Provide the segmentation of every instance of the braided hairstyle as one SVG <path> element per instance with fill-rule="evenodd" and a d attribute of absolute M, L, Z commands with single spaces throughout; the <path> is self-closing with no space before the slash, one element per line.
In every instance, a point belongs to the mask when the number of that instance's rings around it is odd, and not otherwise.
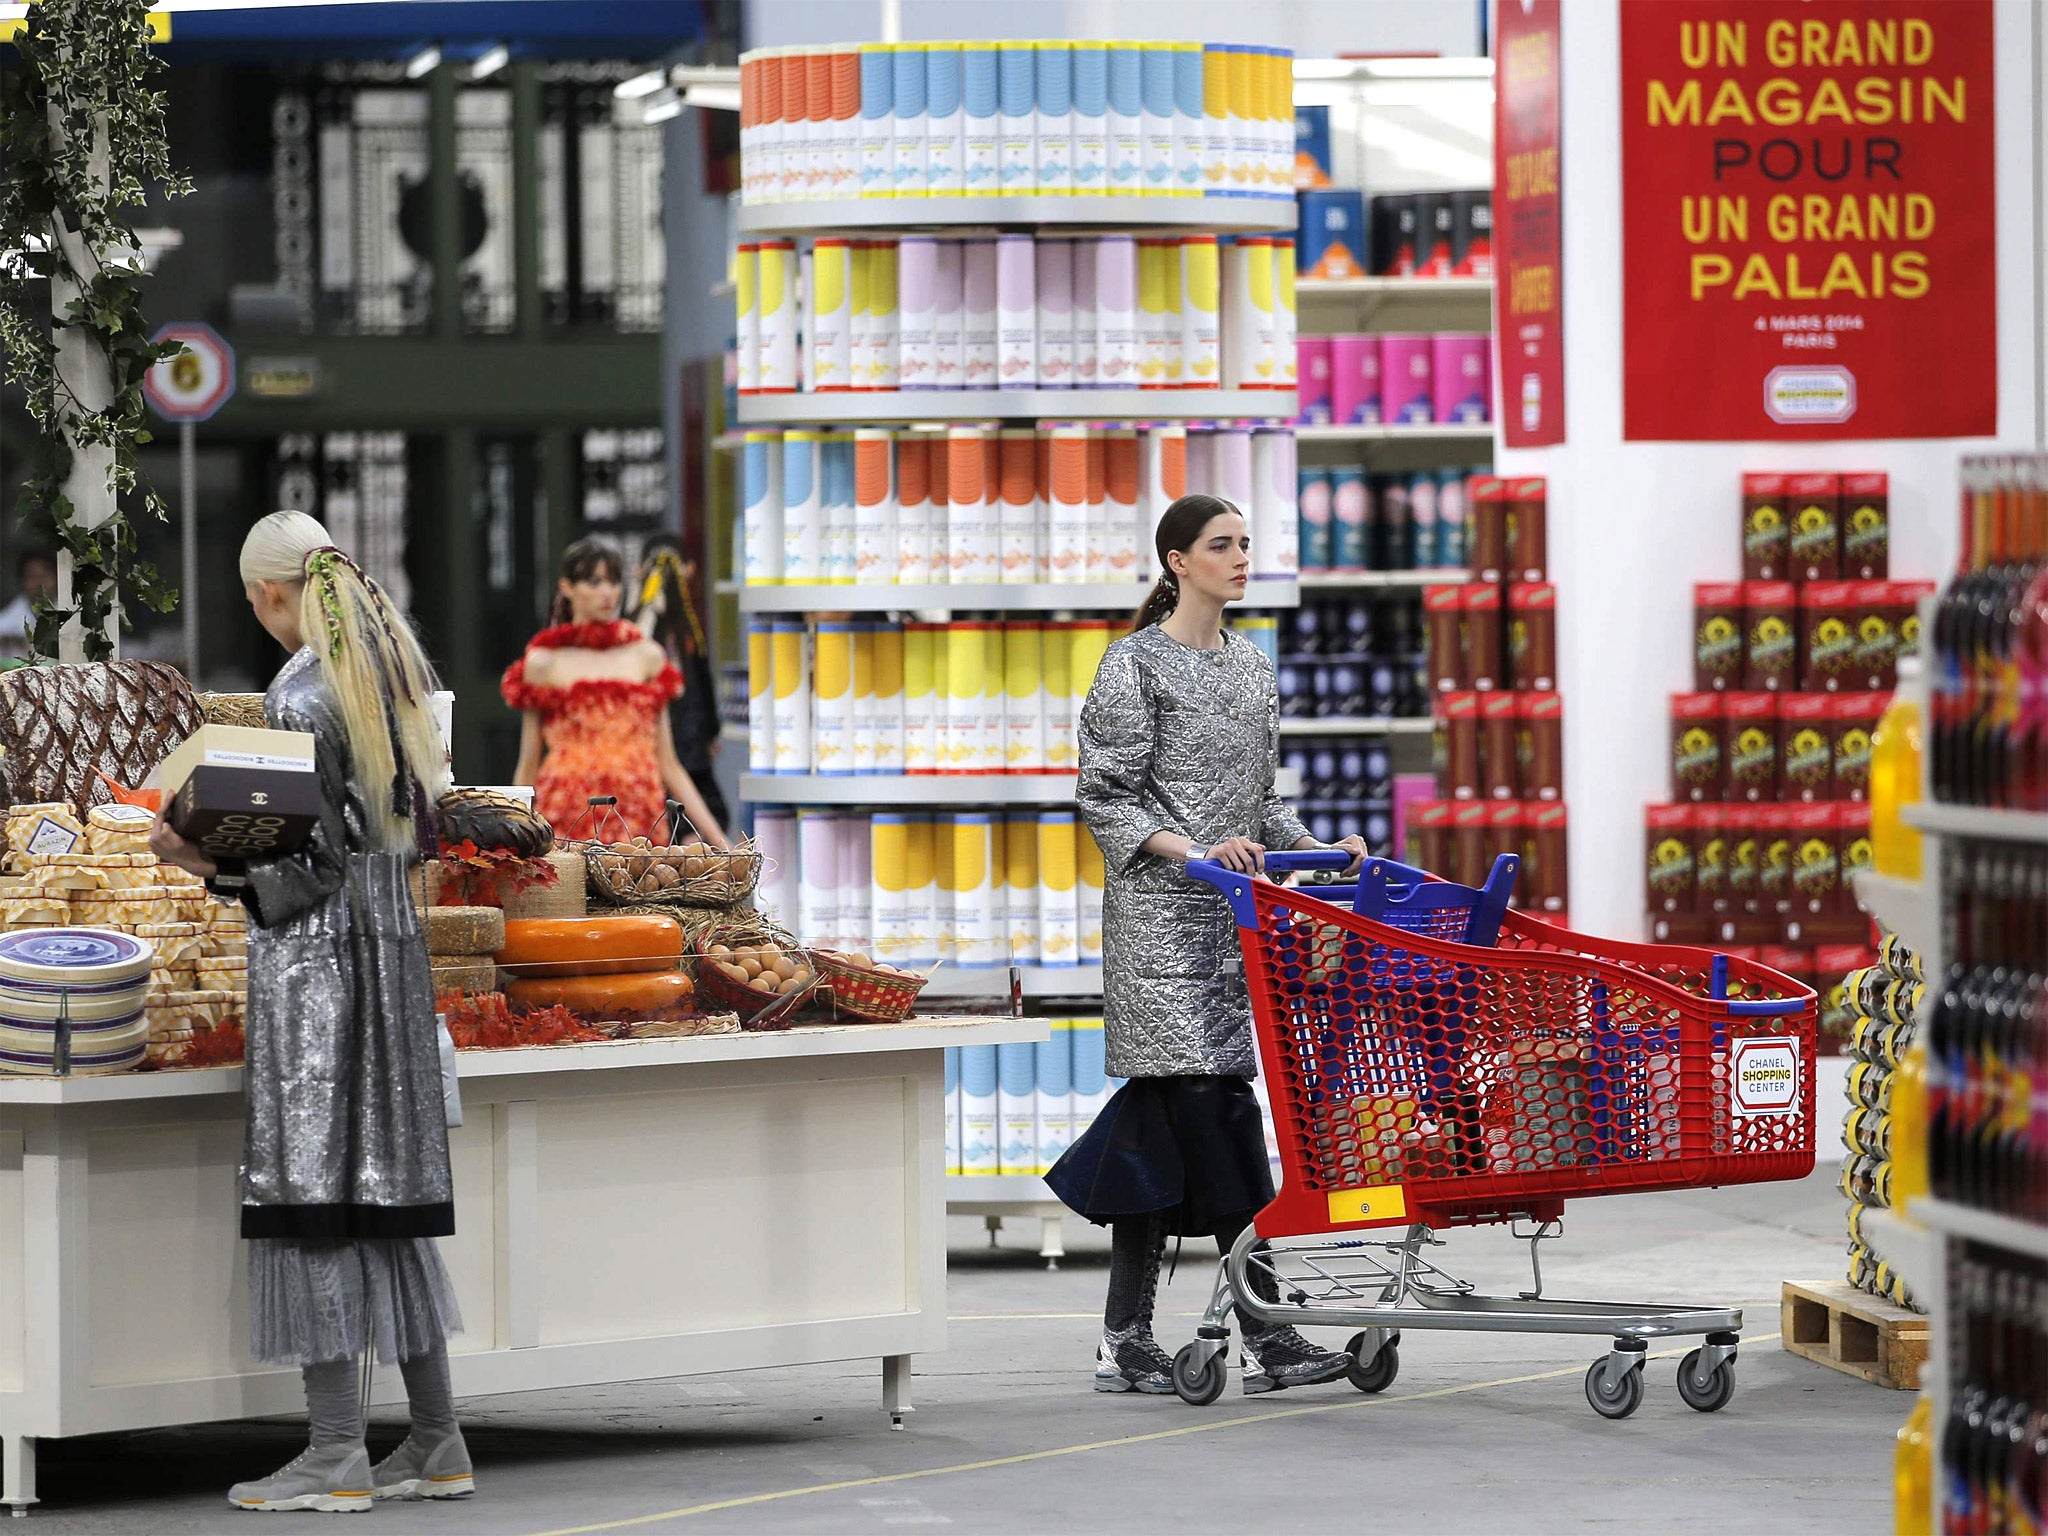
<path fill-rule="evenodd" d="M 680 540 L 669 534 L 657 534 L 649 539 L 643 549 L 641 582 L 633 609 L 634 620 L 678 662 L 687 657 L 702 655 L 707 651 L 705 633 L 689 593 L 685 559 Z"/>
<path fill-rule="evenodd" d="M 269 582 L 302 588 L 300 615 L 304 643 L 314 651 L 342 713 L 357 789 L 371 822 L 371 834 L 380 850 L 400 853 L 419 846 L 435 803 L 449 790 L 450 778 L 445 749 L 430 704 L 439 681 L 412 628 L 385 592 L 333 543 L 329 531 L 314 519 L 298 511 L 280 511 L 261 519 L 247 534 L 239 559 L 244 585 Z"/>
<path fill-rule="evenodd" d="M 1180 598 L 1178 578 L 1171 570 L 1168 554 L 1188 551 L 1198 543 L 1209 521 L 1224 514 L 1242 514 L 1237 506 L 1226 499 L 1206 494 L 1187 494 L 1174 501 L 1161 516 L 1154 537 L 1160 574 L 1155 584 L 1134 614 L 1130 625 L 1133 632 L 1161 622 L 1176 610 Z"/>

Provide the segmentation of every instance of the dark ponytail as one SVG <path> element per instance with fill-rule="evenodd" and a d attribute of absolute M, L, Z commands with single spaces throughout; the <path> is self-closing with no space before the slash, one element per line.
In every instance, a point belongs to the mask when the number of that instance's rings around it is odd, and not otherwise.
<path fill-rule="evenodd" d="M 1178 578 L 1172 573 L 1168 557 L 1173 551 L 1184 553 L 1195 546 L 1209 522 L 1223 514 L 1242 515 L 1239 508 L 1226 499 L 1206 494 L 1189 494 L 1176 499 L 1162 515 L 1156 528 L 1155 545 L 1160 574 L 1154 586 L 1132 617 L 1131 628 L 1133 632 L 1161 622 L 1176 610 L 1180 596 Z"/>

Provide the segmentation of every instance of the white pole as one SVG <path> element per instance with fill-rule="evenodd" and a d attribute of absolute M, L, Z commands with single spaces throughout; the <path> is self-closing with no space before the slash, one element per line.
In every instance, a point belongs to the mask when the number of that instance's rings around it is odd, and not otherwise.
<path fill-rule="evenodd" d="M 902 42 L 901 0 L 880 0 L 880 41 L 889 45 Z"/>
<path fill-rule="evenodd" d="M 198 601 L 199 544 L 197 522 L 196 423 L 184 420 L 179 427 L 181 519 L 181 580 L 179 598 L 183 632 L 183 646 L 188 680 L 196 687 L 199 681 L 200 619 Z"/>

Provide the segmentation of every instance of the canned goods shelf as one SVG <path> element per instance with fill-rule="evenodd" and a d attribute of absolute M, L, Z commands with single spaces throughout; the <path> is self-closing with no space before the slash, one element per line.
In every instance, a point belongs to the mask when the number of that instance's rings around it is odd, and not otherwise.
<path fill-rule="evenodd" d="M 750 803 L 849 806 L 894 806 L 1067 805 L 1073 802 L 1078 777 L 1073 774 L 903 775 L 840 776 L 747 774 L 740 775 L 739 796 Z M 1300 793 L 1300 773 L 1282 768 L 1276 775 L 1275 792 L 1285 797 Z"/>
<path fill-rule="evenodd" d="M 1990 1211 L 1975 1209 L 1932 1197 L 1912 1201 L 1906 1214 L 1935 1233 L 1981 1242 L 2015 1253 L 2048 1259 L 2048 1226 L 2021 1220 Z"/>
<path fill-rule="evenodd" d="M 2023 812 L 1924 801 L 1904 807 L 1902 814 L 1906 822 L 1922 831 L 1946 836 L 1971 837 L 2029 843 L 2048 843 L 2048 813 Z"/>
<path fill-rule="evenodd" d="M 1300 425 L 1295 428 L 1295 436 L 1300 444 L 1455 443 L 1490 446 L 1494 439 L 1494 423 L 1471 425 L 1449 424 Z"/>
<path fill-rule="evenodd" d="M 1073 584 L 785 586 L 729 584 L 739 598 L 741 612 L 756 613 L 947 611 L 1055 612 L 1064 610 L 1130 613 L 1151 589 L 1150 583 L 1077 583 Z M 1253 581 L 1238 607 L 1256 609 L 1298 607 L 1300 590 L 1293 580 Z"/>
<path fill-rule="evenodd" d="M 849 230 L 902 231 L 969 226 L 1088 226 L 1100 229 L 1190 228 L 1220 233 L 1293 232 L 1299 219 L 1294 198 L 1075 196 L 846 199 L 742 205 L 738 213 L 741 233 L 756 235 L 791 235 Z"/>
<path fill-rule="evenodd" d="M 1102 971 L 1100 965 L 1053 967 L 1026 964 L 1016 967 L 1023 997 L 1098 997 L 1102 990 Z M 1007 998 L 1010 994 L 1010 967 L 968 970 L 948 964 L 933 972 L 919 999 Z"/>
<path fill-rule="evenodd" d="M 1491 299 L 1494 286 L 1492 278 L 1468 277 L 1432 278 L 1415 277 L 1365 276 L 1353 278 L 1328 279 L 1298 278 L 1296 286 L 1297 299 L 1376 299 L 1380 300 Z"/>
<path fill-rule="evenodd" d="M 1883 875 L 1866 868 L 1853 876 L 1856 899 L 1863 911 L 1897 934 L 1909 948 L 1921 954 L 1932 953 L 1938 933 L 1938 916 L 1934 909 L 1929 889 L 1925 883 Z"/>
<path fill-rule="evenodd" d="M 1301 590 L 1341 590 L 1367 588 L 1416 588 L 1437 585 L 1463 584 L 1471 580 L 1471 573 L 1462 567 L 1402 571 L 1302 572 L 1297 583 Z"/>
<path fill-rule="evenodd" d="M 846 391 L 741 396 L 737 405 L 740 422 L 751 427 L 777 426 L 891 424 L 919 422 L 948 423 L 989 419 L 1078 420 L 1222 420 L 1265 419 L 1289 423 L 1298 409 L 1294 390 L 1212 389 L 1133 390 L 1024 389 L 1020 390 Z"/>
<path fill-rule="evenodd" d="M 1282 718 L 1277 725 L 1280 737 L 1419 735 L 1429 735 L 1435 727 L 1431 717 L 1399 718 L 1367 717 L 1325 717 L 1321 718 Z"/>

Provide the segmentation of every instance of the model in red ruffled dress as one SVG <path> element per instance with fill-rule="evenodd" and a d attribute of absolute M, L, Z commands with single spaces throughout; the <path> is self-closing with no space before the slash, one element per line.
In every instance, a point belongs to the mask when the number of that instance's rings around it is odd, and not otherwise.
<path fill-rule="evenodd" d="M 628 835 L 665 839 L 669 799 L 678 802 L 703 839 L 723 848 L 726 839 L 676 755 L 665 717 L 668 705 L 683 689 L 683 680 L 660 646 L 633 625 L 617 618 L 623 592 L 620 568 L 610 549 L 585 542 L 566 554 L 556 613 L 568 617 L 533 637 L 524 656 L 505 671 L 500 690 L 507 703 L 526 717 L 515 783 L 534 785 L 537 810 L 565 837 L 616 832 L 607 816 L 604 827 L 594 827 L 588 802 L 595 797 L 614 797 Z"/>

